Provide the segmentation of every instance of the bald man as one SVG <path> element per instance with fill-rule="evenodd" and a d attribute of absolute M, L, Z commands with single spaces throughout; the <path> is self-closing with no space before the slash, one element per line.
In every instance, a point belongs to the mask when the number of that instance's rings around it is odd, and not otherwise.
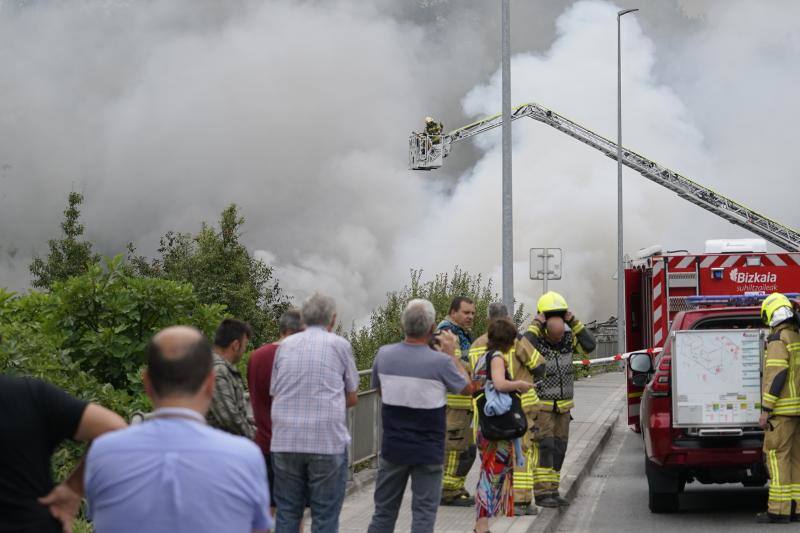
<path fill-rule="evenodd" d="M 85 481 L 90 512 L 96 533 L 113 532 L 127 533 L 152 532 L 266 532 L 274 527 L 269 512 L 269 492 L 263 455 L 252 441 L 207 426 L 205 417 L 213 398 L 215 379 L 211 346 L 198 330 L 183 325 L 164 329 L 152 338 L 146 350 L 147 366 L 144 376 L 144 388 L 156 408 L 142 424 L 98 438 L 90 448 L 87 459 Z"/>
<path fill-rule="evenodd" d="M 575 354 L 584 356 L 595 349 L 595 341 L 591 334 L 570 310 L 537 314 L 532 323 L 517 346 L 517 353 L 531 353 L 536 350 L 545 362 L 544 378 L 537 385 L 539 400 L 533 428 L 533 439 L 539 449 L 538 456 L 539 462 L 533 473 L 533 491 L 536 504 L 545 507 L 559 507 L 568 505 L 568 501 L 559 494 L 560 474 L 566 454 L 571 416 L 570 412 L 574 405 L 573 395 L 574 379 L 573 358 Z"/>

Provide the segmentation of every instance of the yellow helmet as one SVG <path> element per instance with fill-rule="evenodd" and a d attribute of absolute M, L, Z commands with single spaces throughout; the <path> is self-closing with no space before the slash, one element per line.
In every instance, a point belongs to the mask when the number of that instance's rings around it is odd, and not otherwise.
<path fill-rule="evenodd" d="M 544 314 L 555 312 L 564 312 L 568 310 L 568 304 L 564 297 L 558 293 L 550 291 L 540 297 L 537 303 L 537 312 Z"/>
<path fill-rule="evenodd" d="M 427 115 L 424 120 L 426 124 L 434 121 L 432 117 L 428 116 Z"/>
<path fill-rule="evenodd" d="M 791 302 L 784 294 L 775 292 L 764 299 L 761 308 L 761 317 L 763 322 L 770 326 L 774 326 L 793 316 L 793 307 Z M 789 308 L 785 311 L 776 312 L 783 308 Z"/>

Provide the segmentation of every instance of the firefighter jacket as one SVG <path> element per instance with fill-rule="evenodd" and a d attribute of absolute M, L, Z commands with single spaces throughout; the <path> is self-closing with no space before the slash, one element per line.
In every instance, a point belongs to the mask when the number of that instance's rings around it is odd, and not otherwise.
<path fill-rule="evenodd" d="M 525 381 L 533 384 L 537 380 L 541 379 L 545 373 L 545 363 L 540 353 L 528 343 L 521 344 L 522 336 L 520 336 L 512 349 L 507 353 L 503 354 L 511 379 Z M 470 367 L 473 372 L 478 361 L 485 352 L 488 341 L 488 336 L 484 334 L 473 342 L 469 353 Z M 535 411 L 539 400 L 535 388 L 532 388 L 521 396 L 522 407 L 525 412 Z"/>
<path fill-rule="evenodd" d="M 443 124 L 438 122 L 433 121 L 427 123 L 425 128 L 425 132 L 429 135 L 432 143 L 437 144 L 441 142 L 441 136 L 443 129 Z"/>
<path fill-rule="evenodd" d="M 458 337 L 459 344 L 456 350 L 456 356 L 464 367 L 467 373 L 471 375 L 471 369 L 469 363 L 469 348 L 472 340 L 468 332 L 458 325 L 445 318 L 437 327 L 437 331 L 442 330 L 449 330 Z M 447 394 L 447 407 L 453 409 L 461 409 L 472 410 L 472 396 L 453 394 Z"/>
<path fill-rule="evenodd" d="M 595 346 L 595 341 L 592 335 L 577 318 L 573 318 L 568 324 L 570 328 L 559 343 L 553 345 L 546 337 L 546 330 L 544 325 L 534 320 L 519 342 L 528 344 L 540 354 L 545 362 L 546 368 L 544 378 L 537 384 L 537 391 L 539 398 L 538 406 L 540 411 L 546 411 L 562 413 L 568 412 L 574 405 L 573 397 L 574 391 L 574 379 L 573 354 L 585 355 L 594 350 Z"/>
<path fill-rule="evenodd" d="M 767 339 L 762 388 L 762 410 L 771 412 L 776 415 L 789 416 L 800 416 L 800 334 L 796 320 L 794 319 L 782 323 L 774 327 Z"/>

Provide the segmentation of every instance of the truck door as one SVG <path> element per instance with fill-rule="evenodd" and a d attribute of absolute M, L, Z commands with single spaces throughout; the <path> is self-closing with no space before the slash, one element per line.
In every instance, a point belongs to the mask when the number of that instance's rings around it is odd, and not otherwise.
<path fill-rule="evenodd" d="M 640 405 L 644 387 L 637 387 L 632 383 L 633 371 L 631 370 L 629 360 L 626 360 L 626 370 L 627 396 L 626 400 L 627 404 L 628 420 L 628 425 L 635 433 L 641 433 L 640 414 Z"/>

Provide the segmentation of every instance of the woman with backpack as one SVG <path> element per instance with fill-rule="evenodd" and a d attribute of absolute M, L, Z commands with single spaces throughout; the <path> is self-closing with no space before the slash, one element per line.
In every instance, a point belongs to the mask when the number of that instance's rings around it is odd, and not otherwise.
<path fill-rule="evenodd" d="M 497 439 L 495 435 L 484 435 L 485 431 L 478 429 L 476 441 L 481 456 L 481 468 L 475 496 L 477 518 L 474 530 L 477 533 L 489 533 L 489 518 L 496 516 L 514 516 L 513 493 L 512 482 L 514 465 L 516 458 L 514 441 L 510 439 Z M 483 422 L 497 417 L 484 415 L 487 406 L 494 409 L 496 415 L 508 416 L 513 409 L 509 407 L 512 395 L 527 392 L 532 387 L 531 383 L 518 380 L 511 380 L 508 373 L 504 356 L 513 348 L 517 337 L 517 330 L 513 322 L 506 317 L 491 322 L 488 329 L 488 342 L 485 355 L 477 362 L 473 379 L 484 390 L 477 403 L 481 418 L 480 428 L 490 427 Z M 519 400 L 517 396 L 516 405 L 519 409 Z"/>

